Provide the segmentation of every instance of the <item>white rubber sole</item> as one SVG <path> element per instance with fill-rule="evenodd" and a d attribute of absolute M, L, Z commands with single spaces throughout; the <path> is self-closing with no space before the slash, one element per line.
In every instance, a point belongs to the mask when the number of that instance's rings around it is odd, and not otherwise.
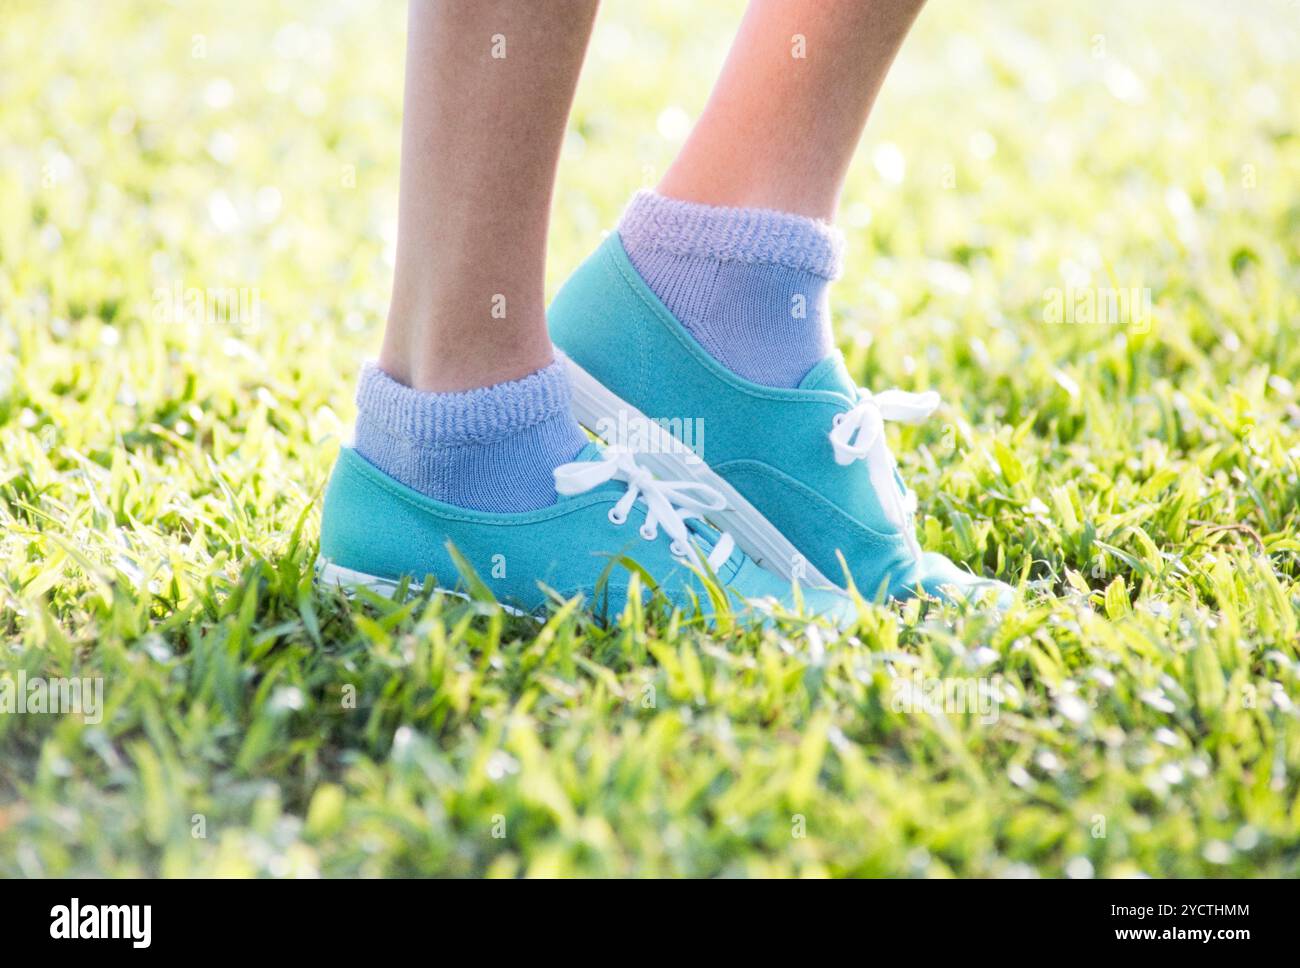
<path fill-rule="evenodd" d="M 728 503 L 726 509 L 708 515 L 714 524 L 731 535 L 744 552 L 759 564 L 789 580 L 797 578 L 803 586 L 836 589 L 836 585 L 813 566 L 783 534 L 723 478 L 710 469 L 708 463 L 660 424 L 656 436 L 669 445 L 654 452 L 638 451 L 636 461 L 661 478 L 705 484 L 721 493 Z M 602 430 L 634 424 L 643 428 L 649 427 L 649 418 L 610 390 L 566 356 L 559 354 L 570 372 L 573 410 L 580 423 L 610 444 L 617 444 L 616 435 Z"/>
<path fill-rule="evenodd" d="M 390 597 L 400 588 L 400 582 L 347 568 L 336 564 L 320 555 L 315 564 L 317 584 L 327 588 L 338 588 L 348 595 L 352 595 L 359 587 L 383 596 Z M 469 595 L 457 590 L 435 587 L 433 592 L 465 601 L 472 601 Z M 498 607 L 507 614 L 518 617 L 533 617 L 523 610 L 498 603 Z M 407 598 L 413 597 L 423 591 L 423 584 L 412 581 L 407 586 Z"/>

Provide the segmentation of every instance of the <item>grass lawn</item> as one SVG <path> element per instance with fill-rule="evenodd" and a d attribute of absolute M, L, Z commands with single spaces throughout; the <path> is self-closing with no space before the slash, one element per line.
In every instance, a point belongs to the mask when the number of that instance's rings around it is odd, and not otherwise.
<path fill-rule="evenodd" d="M 707 630 L 690 617 L 638 612 L 607 631 L 571 604 L 540 627 L 487 606 L 437 598 L 348 600 L 312 587 L 320 488 L 350 424 L 357 362 L 376 351 L 389 288 L 395 221 L 403 11 L 401 3 L 226 0 L 177 4 L 7 0 L 0 35 L 0 489 L 0 682 L 78 676 L 103 683 L 102 716 L 0 714 L 0 875 L 852 875 L 961 876 L 1294 875 L 1300 867 L 1299 271 L 1300 225 L 1300 19 L 1293 3 L 932 2 L 884 90 L 844 198 L 848 272 L 834 294 L 838 340 L 863 385 L 939 389 L 946 403 L 929 425 L 889 429 L 904 473 L 919 495 L 922 543 L 1020 587 L 1018 604 L 1001 619 L 931 603 L 872 608 L 855 629 Z M 703 102 L 741 4 L 609 2 L 602 14 L 575 110 L 556 199 L 550 272 L 552 291 L 612 224 L 631 191 L 658 178 Z M 203 315 L 218 290 L 242 291 L 243 312 Z M 1135 291 L 1117 321 L 1097 322 L 1109 294 Z"/>

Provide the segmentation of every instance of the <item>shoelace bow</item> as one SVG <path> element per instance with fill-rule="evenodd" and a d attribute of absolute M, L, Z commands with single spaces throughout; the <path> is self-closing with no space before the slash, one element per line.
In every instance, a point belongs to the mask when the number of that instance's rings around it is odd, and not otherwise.
<path fill-rule="evenodd" d="M 624 481 L 628 487 L 609 513 L 610 520 L 619 526 L 625 522 L 634 503 L 641 498 L 647 509 L 647 516 L 639 532 L 645 540 L 652 541 L 658 537 L 658 527 L 662 526 L 672 539 L 671 550 L 677 557 L 689 559 L 700 565 L 699 553 L 691 539 L 686 521 L 691 518 L 702 520 L 703 515 L 726 508 L 726 499 L 715 489 L 700 482 L 661 480 L 637 463 L 632 451 L 611 445 L 604 450 L 602 460 L 572 462 L 557 467 L 554 472 L 557 493 L 568 496 L 583 493 L 611 480 Z M 715 573 L 729 558 L 734 547 L 734 540 L 728 533 L 722 533 L 706 560 Z"/>
<path fill-rule="evenodd" d="M 846 465 L 866 457 L 884 432 L 884 421 L 917 424 L 929 417 L 940 404 L 940 397 L 936 391 L 913 392 L 891 389 L 874 394 L 859 387 L 857 404 L 850 410 L 836 416 L 829 435 L 837 464 Z"/>
<path fill-rule="evenodd" d="M 910 525 L 916 509 L 916 495 L 908 488 L 900 499 L 893 481 L 894 461 L 887 447 L 876 447 L 883 439 L 885 421 L 917 424 L 928 418 L 940 404 L 940 397 L 934 390 L 917 393 L 895 389 L 874 393 L 859 387 L 858 402 L 851 410 L 836 415 L 829 436 L 837 464 L 845 466 L 856 460 L 867 460 L 882 501 L 888 505 L 898 498 L 897 513 L 904 519 L 898 522 L 914 554 L 919 556 L 920 550 Z"/>

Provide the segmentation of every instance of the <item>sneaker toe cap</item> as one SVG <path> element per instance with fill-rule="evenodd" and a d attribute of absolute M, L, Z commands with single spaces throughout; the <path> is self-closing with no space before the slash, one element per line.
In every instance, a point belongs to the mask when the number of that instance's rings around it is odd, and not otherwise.
<path fill-rule="evenodd" d="M 924 552 L 918 565 L 915 584 L 926 593 L 950 601 L 977 604 L 990 604 L 1002 611 L 1009 608 L 1014 598 L 1014 589 L 1004 582 L 975 575 L 961 568 L 943 555 L 936 552 Z"/>

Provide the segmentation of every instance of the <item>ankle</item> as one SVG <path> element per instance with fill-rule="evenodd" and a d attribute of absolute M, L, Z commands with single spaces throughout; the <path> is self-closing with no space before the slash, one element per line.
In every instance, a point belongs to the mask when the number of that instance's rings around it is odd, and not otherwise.
<path fill-rule="evenodd" d="M 457 332 L 449 336 L 440 336 L 433 326 L 425 324 L 410 326 L 390 315 L 378 361 L 378 368 L 398 383 L 415 390 L 430 393 L 457 393 L 519 380 L 554 363 L 554 352 L 541 317 L 533 324 L 524 326 L 513 320 L 499 332 Z"/>

